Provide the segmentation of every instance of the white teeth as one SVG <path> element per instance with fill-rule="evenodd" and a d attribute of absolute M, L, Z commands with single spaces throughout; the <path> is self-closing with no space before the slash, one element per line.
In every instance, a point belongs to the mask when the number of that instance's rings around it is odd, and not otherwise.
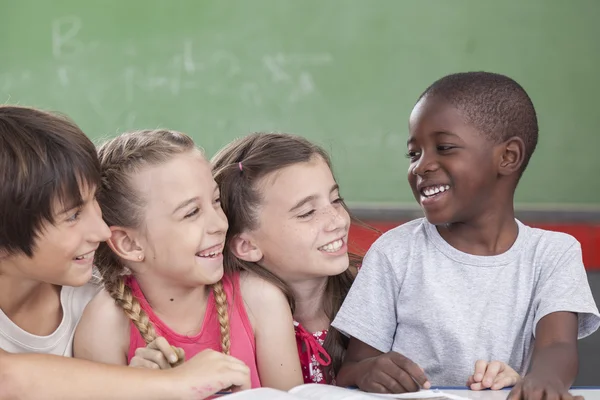
<path fill-rule="evenodd" d="M 321 247 L 318 249 L 327 252 L 334 252 L 339 250 L 343 245 L 343 239 L 339 239 L 335 241 Z"/>
<path fill-rule="evenodd" d="M 197 256 L 204 258 L 211 258 L 216 257 L 216 256 L 221 254 L 221 251 L 213 251 L 213 252 L 202 254 L 203 253 L 198 253 Z"/>
<path fill-rule="evenodd" d="M 428 197 L 438 194 L 450 189 L 450 185 L 436 185 L 438 186 L 433 186 L 422 189 L 422 194 L 423 194 Z"/>
<path fill-rule="evenodd" d="M 90 259 L 94 252 L 92 252 L 79 256 L 78 256 L 73 259 L 78 260 Z"/>

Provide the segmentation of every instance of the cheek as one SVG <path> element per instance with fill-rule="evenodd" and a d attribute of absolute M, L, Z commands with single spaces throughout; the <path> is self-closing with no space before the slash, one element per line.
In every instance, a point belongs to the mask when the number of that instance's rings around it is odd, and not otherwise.
<path fill-rule="evenodd" d="M 347 226 L 349 226 L 351 222 L 351 218 L 349 213 L 348 212 L 344 207 L 340 207 L 340 216 L 344 221 Z"/>

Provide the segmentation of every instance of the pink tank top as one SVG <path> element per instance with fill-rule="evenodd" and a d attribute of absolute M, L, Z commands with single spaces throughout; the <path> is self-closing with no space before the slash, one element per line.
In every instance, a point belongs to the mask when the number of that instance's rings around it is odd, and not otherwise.
<path fill-rule="evenodd" d="M 127 281 L 132 290 L 133 294 L 139 301 L 142 309 L 146 312 L 155 329 L 158 336 L 163 336 L 171 345 L 182 348 L 185 352 L 186 360 L 203 350 L 210 349 L 221 352 L 220 326 L 218 320 L 215 300 L 212 291 L 209 296 L 205 315 L 200 332 L 194 336 L 181 335 L 173 331 L 156 316 L 144 296 L 135 278 L 131 276 Z M 230 276 L 224 275 L 222 280 L 224 289 L 228 299 L 228 311 L 230 326 L 230 354 L 245 363 L 251 369 L 251 384 L 253 389 L 261 386 L 257 367 L 255 341 L 252 327 L 245 309 L 240 289 L 239 274 L 237 273 Z M 135 325 L 131 321 L 130 328 L 130 343 L 128 355 L 128 364 L 133 357 L 137 348 L 147 346 Z"/>

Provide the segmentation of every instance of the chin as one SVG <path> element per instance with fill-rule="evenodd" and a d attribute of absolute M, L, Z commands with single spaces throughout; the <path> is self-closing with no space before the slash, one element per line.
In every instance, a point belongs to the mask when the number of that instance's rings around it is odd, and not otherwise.
<path fill-rule="evenodd" d="M 344 257 L 340 257 L 340 260 L 335 260 L 337 261 L 329 263 L 325 267 L 323 272 L 329 276 L 333 276 L 341 274 L 349 268 L 349 256 L 347 255 Z"/>
<path fill-rule="evenodd" d="M 93 271 L 90 267 L 88 271 L 73 271 L 64 277 L 65 278 L 59 285 L 65 286 L 78 287 L 83 286 L 91 280 Z"/>
<path fill-rule="evenodd" d="M 430 223 L 437 226 L 449 224 L 453 222 L 454 218 L 450 215 L 447 214 L 449 213 L 439 212 L 429 212 L 424 211 L 425 217 L 428 221 Z"/>
<path fill-rule="evenodd" d="M 202 283 L 206 285 L 211 285 L 216 283 L 220 281 L 222 278 L 224 274 L 224 270 L 222 267 L 220 270 L 216 270 L 213 272 L 208 274 L 204 274 L 201 278 Z"/>

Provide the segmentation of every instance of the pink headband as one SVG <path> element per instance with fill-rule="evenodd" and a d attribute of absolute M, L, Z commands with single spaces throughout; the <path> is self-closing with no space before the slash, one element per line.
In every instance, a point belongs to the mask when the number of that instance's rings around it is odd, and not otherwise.
<path fill-rule="evenodd" d="M 240 171 L 244 171 L 243 170 L 242 162 L 239 162 L 238 165 Z"/>

